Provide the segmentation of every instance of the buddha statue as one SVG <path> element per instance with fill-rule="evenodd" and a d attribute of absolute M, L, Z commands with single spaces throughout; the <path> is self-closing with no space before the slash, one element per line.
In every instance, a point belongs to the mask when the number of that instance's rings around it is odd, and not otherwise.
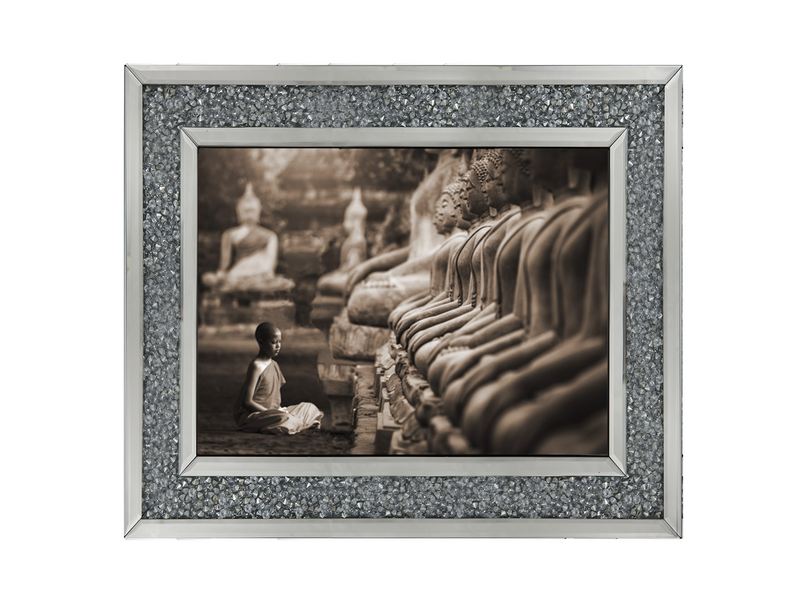
<path fill-rule="evenodd" d="M 442 149 L 438 151 L 438 162 L 433 171 L 424 178 L 411 197 L 411 235 L 408 247 L 372 258 L 353 268 L 347 279 L 344 295 L 348 296 L 347 311 L 351 323 L 374 326 L 386 327 L 390 312 L 404 300 L 416 295 L 426 293 L 430 286 L 430 267 L 435 251 L 443 242 L 445 237 L 437 233 L 432 222 L 436 202 L 444 189 L 464 168 L 463 155 L 458 149 Z"/>
<path fill-rule="evenodd" d="M 470 224 L 469 233 L 465 241 L 456 250 L 450 261 L 452 268 L 452 277 L 447 284 L 447 290 L 422 307 L 408 312 L 397 322 L 395 330 L 400 343 L 409 349 L 408 340 L 421 331 L 466 313 L 472 310 L 472 293 L 480 279 L 479 266 L 472 261 L 474 252 L 479 241 L 487 234 L 490 227 L 490 219 L 488 202 L 478 183 L 477 173 L 486 167 L 479 167 L 483 159 L 476 157 L 467 172 L 461 177 L 460 200 L 461 214 Z"/>
<path fill-rule="evenodd" d="M 218 271 L 205 273 L 202 277 L 202 282 L 214 290 L 225 292 L 243 290 L 272 291 L 292 288 L 293 282 L 275 274 L 278 260 L 278 237 L 274 232 L 260 225 L 261 204 L 249 182 L 244 193 L 237 203 L 236 210 L 239 225 L 223 232 L 221 243 L 221 257 Z"/>
<path fill-rule="evenodd" d="M 460 194 L 461 182 L 457 179 L 445 188 L 437 203 L 433 220 L 436 230 L 439 234 L 447 237 L 446 241 L 441 245 L 435 254 L 431 265 L 430 282 L 430 288 L 426 292 L 410 297 L 393 310 L 389 316 L 389 326 L 393 328 L 401 316 L 410 311 L 425 305 L 443 293 L 447 287 L 446 282 L 453 277 L 450 267 L 450 259 L 459 245 L 467 238 L 467 230 L 470 225 L 460 214 Z"/>
<path fill-rule="evenodd" d="M 513 160 L 515 167 L 511 170 L 516 176 L 516 182 L 510 187 L 521 210 L 498 235 L 503 234 L 502 240 L 498 243 L 492 238 L 485 249 L 486 264 L 493 267 L 487 274 L 485 293 L 481 299 L 482 310 L 478 316 L 456 331 L 447 335 L 437 342 L 428 359 L 428 379 L 436 396 L 440 393 L 442 377 L 447 366 L 457 369 L 460 375 L 470 366 L 478 361 L 479 357 L 472 357 L 470 350 L 511 330 L 499 327 L 499 322 L 511 313 L 513 302 L 513 286 L 516 282 L 522 238 L 541 227 L 545 218 L 546 210 L 552 206 L 552 195 L 543 188 L 531 186 L 531 156 L 521 149 L 513 149 L 507 153 L 508 161 Z M 482 329 L 484 334 L 475 336 Z"/>
<path fill-rule="evenodd" d="M 577 334 L 563 341 L 548 355 L 533 362 L 513 378 L 516 386 L 534 384 L 538 386 L 527 393 L 522 404 L 516 404 L 516 395 L 504 402 L 498 420 L 490 430 L 489 442 L 491 451 L 504 454 L 605 454 L 607 445 L 607 423 L 599 420 L 601 413 L 606 415 L 608 407 L 608 359 L 607 355 L 608 289 L 608 208 L 606 203 L 598 203 L 565 243 L 561 261 L 570 265 L 577 264 L 577 254 L 588 255 L 591 266 L 588 272 L 582 315 Z M 539 371 L 552 370 L 571 377 L 546 388 L 540 385 Z M 568 324 L 563 328 L 574 329 L 576 325 Z M 565 280 L 571 285 L 575 279 L 570 278 Z M 570 313 L 569 318 L 577 317 L 578 313 Z"/>
<path fill-rule="evenodd" d="M 599 192 L 565 230 L 555 245 L 550 292 L 553 308 L 551 342 L 540 350 L 524 350 L 522 346 L 514 347 L 505 373 L 472 392 L 462 412 L 461 427 L 471 444 L 481 450 L 511 450 L 507 440 L 515 430 L 523 429 L 517 445 L 530 450 L 539 444 L 539 438 L 568 420 L 568 412 L 574 420 L 607 405 L 607 367 L 601 368 L 607 362 L 608 342 L 608 195 L 605 189 Z M 563 390 L 553 394 L 550 404 L 537 404 L 539 411 L 528 415 L 532 432 L 521 426 L 522 415 L 519 411 L 498 428 L 497 421 L 512 412 L 521 404 L 556 386 L 580 379 L 579 390 Z M 590 398 L 583 393 L 598 392 Z M 606 395 L 598 395 L 601 386 Z M 542 420 L 548 427 L 538 427 Z M 556 399 L 566 401 L 563 406 Z"/>
<path fill-rule="evenodd" d="M 343 225 L 347 233 L 347 237 L 340 248 L 340 264 L 338 269 L 322 276 L 317 283 L 317 290 L 324 295 L 342 295 L 350 270 L 355 267 L 366 259 L 367 243 L 365 236 L 367 210 L 362 201 L 361 189 L 357 187 L 353 190 L 352 200 L 345 210 Z"/>
<path fill-rule="evenodd" d="M 496 353 L 522 341 L 524 312 L 513 313 L 515 298 L 524 299 L 526 283 L 518 278 L 523 240 L 532 240 L 541 229 L 549 213 L 553 213 L 553 221 L 573 205 L 568 203 L 561 211 L 554 212 L 553 190 L 566 188 L 568 181 L 570 152 L 557 153 L 551 149 L 531 149 L 527 151 L 518 149 L 512 152 L 521 172 L 529 177 L 531 190 L 529 195 L 524 195 L 520 201 L 522 212 L 518 220 L 507 230 L 494 261 L 493 301 L 488 304 L 487 314 L 440 342 L 432 354 L 432 363 L 428 375 L 433 391 L 438 395 L 455 378 L 461 376 L 488 354 Z M 576 191 L 581 197 L 587 191 Z"/>
<path fill-rule="evenodd" d="M 472 311 L 420 334 L 411 341 L 411 350 L 414 354 L 414 361 L 420 372 L 430 378 L 429 369 L 433 360 L 444 343 L 458 336 L 470 334 L 494 321 L 496 317 L 496 291 L 497 285 L 496 258 L 498 250 L 512 228 L 521 220 L 521 208 L 532 205 L 532 190 L 529 169 L 521 151 L 495 149 L 486 154 L 487 170 L 479 169 L 481 189 L 489 204 L 489 213 L 493 221 L 491 228 L 474 252 L 473 260 L 476 264 L 479 259 L 481 277 L 477 287 L 477 293 L 472 302 L 474 307 Z"/>
<path fill-rule="evenodd" d="M 555 265 L 553 258 L 556 246 L 574 222 L 592 201 L 592 195 L 588 187 L 580 188 L 568 178 L 573 171 L 566 164 L 560 169 L 550 168 L 551 162 L 534 150 L 533 175 L 538 197 L 550 194 L 556 206 L 526 224 L 518 234 L 518 258 L 514 259 L 508 251 L 516 250 L 516 244 L 510 250 L 504 245 L 500 251 L 498 268 L 500 272 L 498 295 L 498 313 L 511 312 L 471 335 L 470 350 L 459 350 L 451 354 L 443 353 L 436 363 L 440 379 L 435 385 L 442 393 L 445 410 L 454 421 L 458 421 L 463 413 L 463 406 L 469 396 L 480 386 L 496 379 L 506 371 L 518 368 L 556 344 L 558 336 L 554 323 L 556 316 L 552 282 Z M 511 279 L 511 271 L 515 266 L 517 277 Z M 539 160 L 543 160 L 547 170 L 539 167 Z"/>

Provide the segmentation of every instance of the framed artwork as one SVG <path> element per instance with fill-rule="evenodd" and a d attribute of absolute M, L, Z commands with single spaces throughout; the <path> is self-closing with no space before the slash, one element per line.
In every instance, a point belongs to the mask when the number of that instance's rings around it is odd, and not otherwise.
<path fill-rule="evenodd" d="M 126 537 L 380 536 L 681 537 L 681 427 L 680 415 L 681 67 L 125 67 L 126 123 L 126 480 L 125 529 Z"/>

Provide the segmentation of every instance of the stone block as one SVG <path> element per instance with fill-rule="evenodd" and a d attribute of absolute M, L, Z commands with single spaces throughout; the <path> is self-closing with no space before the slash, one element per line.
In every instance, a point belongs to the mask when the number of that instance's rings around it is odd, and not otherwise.
<path fill-rule="evenodd" d="M 344 305 L 344 299 L 340 296 L 330 296 L 318 294 L 312 301 L 311 318 L 312 323 L 318 327 L 328 329 L 331 325 L 334 319 L 343 311 Z"/>
<path fill-rule="evenodd" d="M 428 445 L 426 440 L 421 440 L 415 441 L 405 438 L 401 431 L 395 431 L 392 435 L 389 447 L 389 455 L 425 455 L 429 454 Z"/>
<path fill-rule="evenodd" d="M 334 319 L 330 332 L 329 344 L 333 357 L 337 359 L 364 360 L 374 361 L 377 350 L 388 341 L 390 329 L 351 324 L 343 313 Z"/>

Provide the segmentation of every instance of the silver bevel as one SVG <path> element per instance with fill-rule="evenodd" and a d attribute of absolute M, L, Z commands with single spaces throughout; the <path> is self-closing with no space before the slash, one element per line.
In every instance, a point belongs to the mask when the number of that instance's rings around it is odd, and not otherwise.
<path fill-rule="evenodd" d="M 195 457 L 181 473 L 182 477 L 199 476 L 311 476 L 323 477 L 332 476 L 491 476 L 545 476 L 549 477 L 572 476 L 624 476 L 623 472 L 612 459 L 605 457 L 460 457 L 346 456 L 331 457 Z"/>
<path fill-rule="evenodd" d="M 180 200 L 192 200 L 192 208 L 182 206 L 181 229 L 182 268 L 181 273 L 180 378 L 180 417 L 196 417 L 196 395 L 197 305 L 197 283 L 195 277 L 197 273 L 197 168 L 198 155 L 197 145 L 183 127 L 180 138 L 181 168 L 181 181 Z M 179 473 L 184 472 L 196 456 L 196 421 L 180 419 L 180 434 Z"/>
<path fill-rule="evenodd" d="M 672 538 L 677 536 L 664 520 L 565 519 L 351 519 L 301 519 L 141 520 L 130 534 L 131 538 L 161 537 L 166 538 L 216 538 L 225 537 L 248 538 L 260 537 L 291 538 L 305 537 L 310 538 L 394 537 L 413 538 L 651 538 Z"/>
<path fill-rule="evenodd" d="M 609 280 L 609 396 L 610 403 L 609 422 L 610 460 L 619 468 L 622 473 L 626 473 L 626 423 L 625 354 L 626 250 L 626 171 L 628 140 L 628 132 L 624 129 L 621 134 L 610 147 L 609 184 L 610 195 Z"/>
<path fill-rule="evenodd" d="M 625 264 L 625 183 L 627 132 L 624 128 L 349 128 L 315 129 L 279 128 L 182 128 L 181 144 L 182 275 L 196 275 L 197 199 L 197 147 L 289 147 L 314 146 L 342 147 L 401 146 L 448 147 L 484 146 L 579 147 L 608 147 L 610 151 L 611 265 L 610 304 L 611 324 L 610 351 L 609 458 L 605 457 L 383 457 L 221 457 L 197 456 L 196 409 L 196 328 L 195 277 L 183 277 L 180 355 L 180 476 L 372 476 L 478 476 L 499 475 L 522 476 L 625 476 L 625 450 L 626 446 L 624 370 L 625 340 L 624 306 Z"/>
<path fill-rule="evenodd" d="M 125 467 L 124 488 L 124 511 L 125 533 L 129 532 L 141 517 L 142 477 L 143 357 L 143 235 L 142 116 L 142 84 L 129 69 L 125 69 L 124 161 L 125 165 L 125 329 L 124 408 L 124 463 Z"/>
<path fill-rule="evenodd" d="M 677 66 L 420 66 L 393 65 L 389 66 L 364 66 L 342 65 L 310 66 L 277 65 L 273 66 L 194 66 L 190 65 L 158 66 L 130 65 L 131 68 L 143 84 L 162 84 L 189 85 L 198 84 L 221 85 L 445 85 L 571 85 L 618 84 L 622 85 L 651 84 L 665 85 L 677 70 Z"/>
<path fill-rule="evenodd" d="M 412 128 L 386 127 L 356 128 L 288 128 L 240 127 L 236 128 L 183 128 L 184 133 L 198 146 L 232 147 L 386 147 L 391 145 L 402 146 L 495 146 L 500 147 L 513 146 L 574 147 L 586 146 L 609 147 L 624 133 L 624 128 L 521 128 L 517 127 L 495 128 Z"/>
<path fill-rule="evenodd" d="M 682 70 L 680 67 L 665 88 L 665 145 L 664 200 L 663 292 L 664 332 L 664 518 L 678 535 L 682 536 L 682 187 Z"/>

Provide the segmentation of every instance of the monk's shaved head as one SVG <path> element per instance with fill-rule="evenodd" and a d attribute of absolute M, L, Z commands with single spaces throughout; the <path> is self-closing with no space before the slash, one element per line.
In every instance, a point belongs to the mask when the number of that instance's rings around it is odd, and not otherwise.
<path fill-rule="evenodd" d="M 255 337 L 258 343 L 264 342 L 269 340 L 273 335 L 280 332 L 280 331 L 273 323 L 265 322 L 258 325 L 255 332 Z"/>

